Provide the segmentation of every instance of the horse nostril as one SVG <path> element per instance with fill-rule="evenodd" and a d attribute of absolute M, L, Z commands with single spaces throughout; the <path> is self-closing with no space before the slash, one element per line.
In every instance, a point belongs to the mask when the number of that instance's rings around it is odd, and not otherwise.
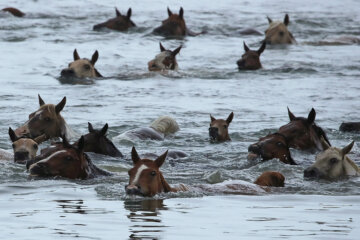
<path fill-rule="evenodd" d="M 258 154 L 260 154 L 260 150 L 261 150 L 259 146 L 260 145 L 254 144 L 253 144 L 249 146 L 248 151 L 248 152 L 252 152 Z"/>
<path fill-rule="evenodd" d="M 313 178 L 318 177 L 319 173 L 317 169 L 318 168 L 309 168 L 305 170 L 304 171 L 304 177 L 311 178 Z"/>
<path fill-rule="evenodd" d="M 14 155 L 14 160 L 17 161 L 23 161 L 29 159 L 29 152 L 16 152 Z"/>
<path fill-rule="evenodd" d="M 282 31 L 280 31 L 279 34 L 280 36 L 284 36 L 285 33 Z"/>
<path fill-rule="evenodd" d="M 73 69 L 63 69 L 61 72 L 61 76 L 73 76 L 75 73 Z"/>

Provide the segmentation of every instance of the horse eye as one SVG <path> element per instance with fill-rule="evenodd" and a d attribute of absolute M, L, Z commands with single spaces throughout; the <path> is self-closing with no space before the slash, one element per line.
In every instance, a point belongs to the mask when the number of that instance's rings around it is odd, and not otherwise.
<path fill-rule="evenodd" d="M 330 159 L 330 163 L 333 164 L 337 163 L 338 161 L 339 160 L 335 158 L 331 158 L 333 159 Z"/>
<path fill-rule="evenodd" d="M 84 67 L 86 70 L 90 70 L 90 65 L 86 64 L 85 66 L 84 64 Z"/>
<path fill-rule="evenodd" d="M 36 144 L 34 144 L 33 147 L 34 149 L 38 149 L 38 145 Z"/>
<path fill-rule="evenodd" d="M 71 161 L 72 159 L 72 157 L 71 156 L 67 156 L 66 159 L 67 161 Z"/>
<path fill-rule="evenodd" d="M 228 128 L 227 127 L 227 125 L 224 125 L 224 129 Z"/>
<path fill-rule="evenodd" d="M 46 121 L 48 122 L 52 120 L 48 117 L 46 117 L 45 120 Z"/>
<path fill-rule="evenodd" d="M 12 148 L 15 148 L 15 144 L 12 144 Z"/>
<path fill-rule="evenodd" d="M 155 176 L 156 174 L 155 170 L 154 172 L 153 170 L 150 174 L 152 175 L 150 176 Z"/>
<path fill-rule="evenodd" d="M 283 146 L 283 143 L 279 142 L 277 142 L 278 147 L 279 146 Z"/>

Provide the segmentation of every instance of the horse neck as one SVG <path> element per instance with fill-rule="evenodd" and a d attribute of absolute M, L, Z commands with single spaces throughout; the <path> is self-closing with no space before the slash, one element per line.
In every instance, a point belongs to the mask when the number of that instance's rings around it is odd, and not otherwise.
<path fill-rule="evenodd" d="M 345 156 L 344 159 L 344 168 L 347 175 L 360 175 L 360 168 L 347 156 Z"/>

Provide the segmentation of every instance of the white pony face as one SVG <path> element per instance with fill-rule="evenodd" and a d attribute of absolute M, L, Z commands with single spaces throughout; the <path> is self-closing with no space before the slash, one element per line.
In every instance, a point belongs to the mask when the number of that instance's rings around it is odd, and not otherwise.
<path fill-rule="evenodd" d="M 336 179 L 347 176 L 352 175 L 357 175 L 358 171 L 358 167 L 345 155 L 350 152 L 350 151 L 353 146 L 354 141 L 347 146 L 341 149 L 334 147 L 329 147 L 324 151 L 320 153 L 316 156 L 316 160 L 315 163 L 304 171 L 304 177 L 315 178 L 332 179 Z"/>
<path fill-rule="evenodd" d="M 148 67 L 149 71 L 154 71 L 173 70 L 178 70 L 178 65 L 176 60 L 176 56 L 179 52 L 182 46 L 181 46 L 177 48 L 173 51 L 165 49 L 160 42 L 160 48 L 161 52 L 160 53 L 156 55 L 155 59 L 154 59 L 149 62 L 148 63 Z"/>

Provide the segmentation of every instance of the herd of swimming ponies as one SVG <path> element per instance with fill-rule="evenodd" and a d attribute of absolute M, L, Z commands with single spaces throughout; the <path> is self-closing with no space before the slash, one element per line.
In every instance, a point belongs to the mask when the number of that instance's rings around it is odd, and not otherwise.
<path fill-rule="evenodd" d="M 104 125 L 102 129 L 94 129 L 91 123 L 87 123 L 89 132 L 72 144 L 67 141 L 74 138 L 76 134 L 67 124 L 61 113 L 66 103 L 66 96 L 57 104 L 46 104 L 39 94 L 38 96 L 40 108 L 29 115 L 29 119 L 20 127 L 15 130 L 9 129 L 9 135 L 12 142 L 13 154 L 0 150 L 1 159 L 8 160 L 13 159 L 16 163 L 25 164 L 31 177 L 62 177 L 70 179 L 87 179 L 99 176 L 108 176 L 112 173 L 99 168 L 92 162 L 87 152 L 92 152 L 122 159 L 122 154 L 106 136 L 108 124 Z M 304 178 L 335 180 L 349 176 L 360 176 L 360 169 L 347 155 L 354 145 L 354 141 L 342 148 L 337 148 L 332 146 L 324 130 L 315 123 L 316 111 L 312 108 L 307 117 L 296 117 L 288 108 L 289 123 L 282 126 L 276 132 L 263 137 L 257 142 L 248 146 L 248 161 L 259 159 L 266 161 L 274 158 L 286 164 L 296 165 L 296 161 L 291 156 L 290 148 L 306 151 L 320 151 L 316 156 L 315 163 L 304 170 Z M 181 151 L 168 151 L 152 160 L 140 157 L 134 146 L 131 152 L 133 168 L 129 170 L 129 183 L 125 188 L 127 194 L 133 195 L 151 196 L 163 192 L 171 192 L 186 191 L 193 187 L 180 184 L 176 187 L 171 187 L 167 182 L 159 169 L 167 157 L 180 158 L 189 156 Z M 244 42 L 244 48 L 245 52 L 237 63 L 239 70 L 255 70 L 261 68 L 260 55 L 265 49 L 267 44 L 291 44 L 297 42 L 287 28 L 290 17 L 286 14 L 283 21 L 273 21 L 268 17 L 269 26 L 265 33 L 265 38 L 257 51 L 250 50 Z M 271 187 L 284 187 L 285 178 L 280 172 L 266 171 L 253 184 L 240 181 L 228 181 L 222 185 L 214 184 L 210 186 L 196 186 L 206 190 L 211 188 L 224 193 L 235 190 L 245 193 L 261 193 L 270 191 Z M 115 138 L 124 138 L 136 141 L 148 139 L 161 141 L 166 137 L 179 131 L 179 127 L 175 119 L 168 116 L 161 116 L 147 127 L 133 129 L 121 134 Z M 61 77 L 90 78 L 103 77 L 94 66 L 99 55 L 96 50 L 91 59 L 80 58 L 75 48 L 73 55 L 74 61 L 70 63 L 68 68 L 61 70 Z M 153 33 L 167 37 L 194 36 L 205 33 L 194 33 L 186 27 L 183 7 L 178 14 L 173 14 L 168 7 L 168 18 L 162 21 L 162 25 L 154 29 Z M 152 60 L 148 64 L 149 71 L 159 71 L 178 70 L 178 65 L 175 58 L 181 49 L 182 45 L 172 51 L 165 49 L 160 42 L 160 53 Z M 234 116 L 232 111 L 226 119 L 217 119 L 210 114 L 209 141 L 221 142 L 230 141 L 229 128 Z M 122 15 L 116 8 L 116 17 L 94 26 L 94 30 L 105 28 L 120 31 L 125 31 L 137 25 L 131 20 L 132 11 L 130 7 L 126 15 Z M 360 131 L 360 123 L 356 122 L 344 123 L 340 126 L 340 131 Z M 39 155 L 37 153 L 39 144 L 48 140 L 61 137 L 63 142 L 52 142 L 50 146 L 42 149 Z M 1 9 L 18 17 L 24 17 L 24 13 L 14 8 Z M 257 32 L 248 29 L 246 33 Z"/>

